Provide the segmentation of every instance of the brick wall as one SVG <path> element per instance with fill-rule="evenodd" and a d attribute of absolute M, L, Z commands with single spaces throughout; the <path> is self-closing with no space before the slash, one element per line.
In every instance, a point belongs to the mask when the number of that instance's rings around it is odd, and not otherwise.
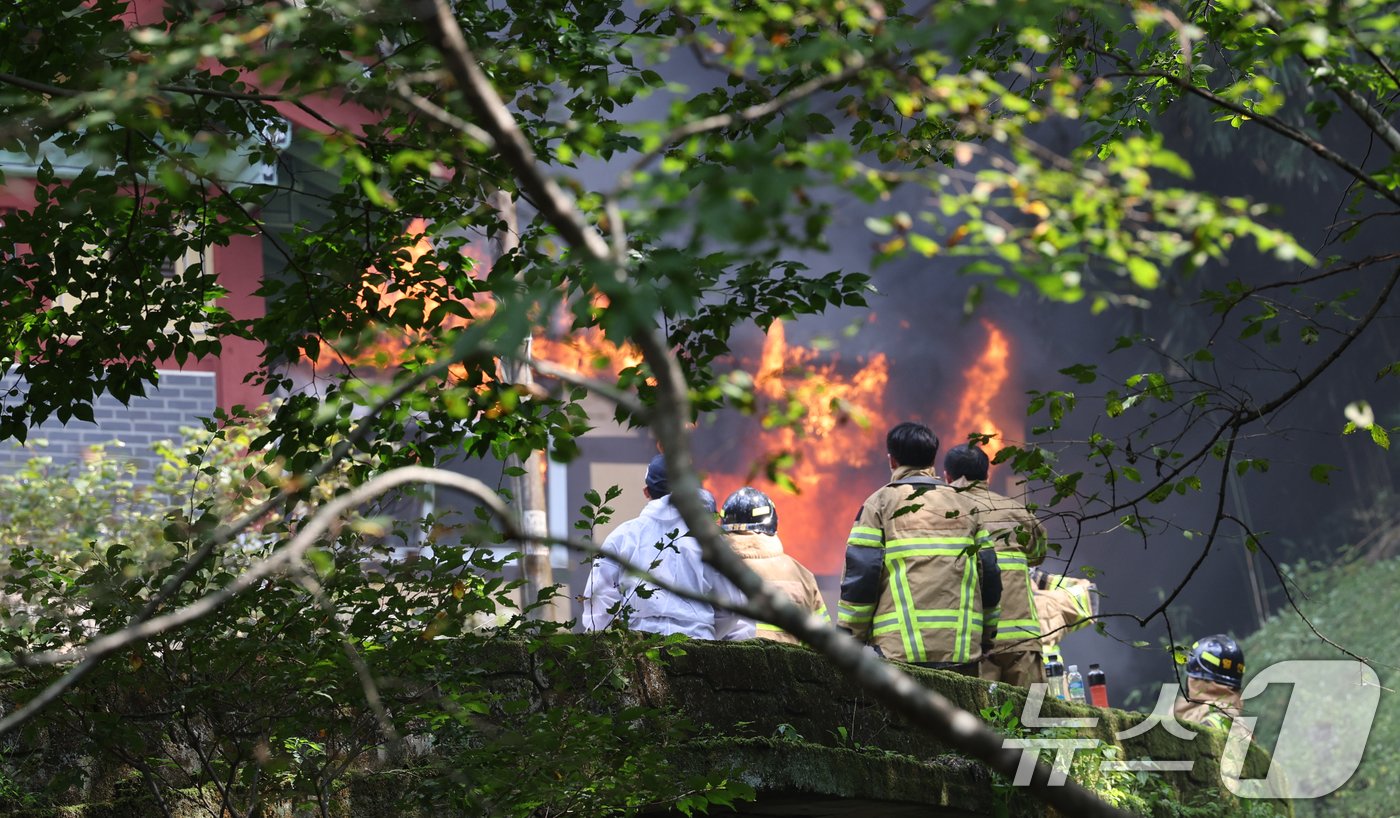
<path fill-rule="evenodd" d="M 28 445 L 20 446 L 12 440 L 0 444 L 0 470 L 11 470 L 37 454 L 49 455 L 59 462 L 73 462 L 90 446 L 120 440 L 121 448 L 109 446 L 109 453 L 132 459 L 141 465 L 143 474 L 148 472 L 151 461 L 151 447 L 156 441 L 180 439 L 182 428 L 201 426 L 200 418 L 211 417 L 216 409 L 216 376 L 209 372 L 161 371 L 158 386 L 150 389 L 147 397 L 132 399 L 127 406 L 105 394 L 93 404 L 94 424 L 72 419 L 65 425 L 52 418 L 30 430 Z M 0 384 L 7 390 L 14 382 L 14 378 L 0 379 Z"/>

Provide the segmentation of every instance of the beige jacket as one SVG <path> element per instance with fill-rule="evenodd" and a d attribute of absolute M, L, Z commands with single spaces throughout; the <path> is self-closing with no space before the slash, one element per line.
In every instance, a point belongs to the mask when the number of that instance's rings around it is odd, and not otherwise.
<path fill-rule="evenodd" d="M 838 619 L 857 639 L 877 647 L 886 657 L 917 663 L 970 663 L 981 657 L 982 611 L 976 555 L 979 531 L 973 502 L 926 470 L 895 469 L 891 483 L 872 494 L 863 505 L 849 534 Z M 924 485 L 894 485 L 911 477 L 932 482 Z"/>
<path fill-rule="evenodd" d="M 1174 714 L 1179 721 L 1190 722 L 1204 725 L 1229 729 L 1232 722 L 1240 716 L 1242 711 L 1242 699 L 1239 691 L 1213 681 L 1187 677 L 1187 697 L 1178 697 L 1174 707 Z"/>
<path fill-rule="evenodd" d="M 1033 597 L 1042 633 L 1041 641 L 1044 653 L 1048 654 L 1054 651 L 1066 634 L 1085 626 L 1093 610 L 1089 596 L 1091 582 L 1085 579 L 1050 574 L 1048 588 L 1033 588 Z"/>
<path fill-rule="evenodd" d="M 737 532 L 729 535 L 731 548 L 754 572 L 788 596 L 795 604 L 825 621 L 829 621 L 827 610 L 813 574 L 795 559 L 785 553 L 781 542 L 777 536 L 756 532 Z M 757 622 L 757 637 L 795 644 L 800 641 L 791 634 L 773 625 Z"/>
<path fill-rule="evenodd" d="M 1042 632 L 1029 577 L 1029 567 L 1040 565 L 1045 555 L 1047 540 L 1045 529 L 1035 516 L 1020 503 L 990 490 L 984 482 L 959 479 L 951 485 L 974 503 L 980 528 L 989 534 L 996 550 L 998 568 L 1001 574 L 1002 595 L 999 608 L 984 623 L 984 642 L 991 641 L 995 653 L 1040 652 Z"/>

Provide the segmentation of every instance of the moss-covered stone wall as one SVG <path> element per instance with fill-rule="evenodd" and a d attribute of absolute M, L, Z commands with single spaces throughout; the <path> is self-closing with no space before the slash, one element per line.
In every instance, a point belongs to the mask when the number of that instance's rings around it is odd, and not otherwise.
<path fill-rule="evenodd" d="M 679 776 L 697 770 L 727 770 L 754 788 L 759 801 L 747 809 L 793 809 L 804 815 L 848 815 L 863 804 L 871 815 L 1046 815 L 1046 809 L 986 770 L 893 715 L 808 649 L 764 641 L 738 643 L 684 642 L 673 655 L 637 658 L 616 652 L 615 685 L 576 705 L 607 713 L 638 705 L 672 714 L 696 726 L 695 738 L 667 758 Z M 1191 760 L 1190 772 L 1158 774 L 1151 788 L 1159 804 L 1196 805 L 1198 815 L 1233 815 L 1230 797 L 1220 785 L 1219 768 L 1226 737 L 1218 732 L 1190 727 L 1195 738 L 1185 742 L 1158 725 L 1137 737 L 1119 742 L 1115 734 L 1141 722 L 1145 716 L 1049 701 L 1042 710 L 1042 717 L 1098 717 L 1097 727 L 1078 731 L 1079 738 L 1098 738 L 1122 759 Z M 516 699 L 551 697 L 549 679 L 567 678 L 576 649 L 596 637 L 581 635 L 532 650 L 520 642 L 502 641 L 487 666 L 473 668 L 487 683 Z M 404 795 L 414 778 L 370 765 L 349 775 L 336 800 L 336 814 L 349 817 L 416 814 Z M 1021 714 L 1026 691 L 944 672 L 910 668 L 912 675 L 968 711 Z M 130 785 L 87 790 L 97 800 L 58 809 L 2 812 L 7 816 L 119 817 L 154 814 L 142 791 Z M 1246 764 L 1246 778 L 1264 775 L 1268 756 L 1255 749 Z M 197 792 L 183 802 L 170 804 L 176 817 L 201 814 Z M 103 780 L 122 781 L 121 770 L 105 770 Z M 1006 719 L 999 727 L 1015 732 L 1015 724 Z M 589 653 L 596 657 L 598 644 L 589 642 Z"/>

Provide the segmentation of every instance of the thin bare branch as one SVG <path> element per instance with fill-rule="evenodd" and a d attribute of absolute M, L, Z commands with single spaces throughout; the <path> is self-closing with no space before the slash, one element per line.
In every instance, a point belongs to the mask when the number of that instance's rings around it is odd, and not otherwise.
<path fill-rule="evenodd" d="M 868 64 L 865 58 L 857 53 L 850 56 L 841 70 L 810 79 L 762 103 L 753 105 L 731 114 L 720 114 L 690 121 L 674 129 L 666 135 L 656 147 L 641 155 L 632 165 L 624 178 L 634 175 L 677 144 L 697 135 L 726 129 L 739 124 L 753 122 L 772 115 L 795 103 L 807 98 L 826 88 L 843 83 L 855 77 Z"/>
<path fill-rule="evenodd" d="M 502 158 L 513 170 L 521 187 L 541 211 L 555 214 L 557 220 L 552 222 L 569 245 L 582 250 L 596 260 L 609 257 L 608 243 L 589 225 L 575 207 L 572 200 L 555 181 L 538 170 L 534 151 L 480 66 L 445 0 L 416 0 L 413 9 L 426 28 L 429 42 L 440 52 L 450 72 L 480 125 L 491 135 Z"/>
<path fill-rule="evenodd" d="M 1260 114 L 1168 72 L 1137 70 L 1129 67 L 1124 70 L 1110 73 L 1106 77 L 1124 76 L 1164 80 L 1181 90 L 1206 100 L 1217 106 L 1243 117 L 1246 121 L 1263 127 L 1302 145 L 1326 161 L 1341 169 L 1392 203 L 1400 204 L 1400 193 L 1379 181 L 1323 143 L 1274 117 Z M 1124 64 L 1117 56 L 1105 51 L 1095 49 L 1096 53 Z"/>
<path fill-rule="evenodd" d="M 1320 56 L 1309 56 L 1307 50 L 1299 51 L 1304 62 L 1314 69 L 1313 76 L 1318 79 L 1335 94 L 1375 133 L 1395 152 L 1400 153 L 1400 131 L 1383 115 L 1347 84 L 1328 59 Z M 1281 32 L 1289 28 L 1289 22 L 1265 0 L 1254 0 L 1253 6 L 1263 13 L 1275 31 Z"/>
<path fill-rule="evenodd" d="M 415 93 L 405 80 L 397 80 L 393 86 L 403 101 L 414 109 L 439 123 L 455 130 L 491 149 L 495 147 L 494 139 L 482 129 L 448 111 L 427 98 Z"/>

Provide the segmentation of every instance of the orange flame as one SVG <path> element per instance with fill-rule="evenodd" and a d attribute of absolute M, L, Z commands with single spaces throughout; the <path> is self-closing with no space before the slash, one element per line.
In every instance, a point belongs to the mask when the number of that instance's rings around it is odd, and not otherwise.
<path fill-rule="evenodd" d="M 625 369 L 642 363 L 642 355 L 629 345 L 620 347 L 607 340 L 600 329 L 591 327 L 564 338 L 539 337 L 532 340 L 532 355 L 578 373 L 591 375 L 610 372 L 615 376 Z M 342 361 L 348 365 L 387 368 L 403 365 L 412 348 L 432 339 L 440 330 L 462 328 L 470 324 L 471 319 L 448 313 L 439 326 L 431 330 L 410 330 L 381 324 L 376 327 L 374 337 L 353 352 L 343 353 L 323 340 L 319 344 L 319 360 Z M 430 314 L 443 303 L 431 296 L 432 287 L 422 284 L 405 285 L 395 282 L 393 275 L 383 276 L 372 266 L 366 273 L 381 279 L 372 285 L 372 294 L 380 309 L 392 314 L 399 302 L 410 299 L 420 303 L 424 315 Z M 405 228 L 405 237 L 417 237 L 407 251 L 407 258 L 399 264 L 399 270 L 410 271 L 434 248 L 427 234 L 428 221 L 415 217 Z M 484 296 L 466 300 L 472 315 L 479 320 L 494 313 L 496 301 Z M 594 310 L 606 309 L 606 299 L 600 295 L 595 299 Z M 356 301 L 363 310 L 369 308 L 366 297 L 360 296 Z M 477 264 L 484 274 L 490 266 L 478 257 Z"/>
<path fill-rule="evenodd" d="M 760 411 L 785 416 L 788 406 L 802 407 L 795 427 L 767 424 L 763 429 L 748 427 L 736 433 L 742 438 L 737 445 L 703 432 L 699 455 L 706 462 L 739 460 L 750 465 L 749 472 L 713 469 L 707 482 L 721 502 L 727 494 L 743 485 L 753 485 L 770 494 L 779 513 L 779 534 L 787 551 L 817 574 L 839 574 L 850 521 L 864 499 L 888 477 L 883 434 L 898 420 L 887 400 L 889 361 L 883 353 L 872 356 L 851 372 L 834 358 L 825 360 L 817 350 L 788 343 L 782 322 L 772 324 L 753 372 Z M 1009 443 L 1006 432 L 1017 428 L 1014 411 L 1003 408 L 1011 370 L 1011 349 L 1006 334 L 986 320 L 987 341 L 976 360 L 965 370 L 963 389 L 942 420 L 955 416 L 954 425 L 941 428 L 948 440 L 962 442 L 970 431 L 988 435 L 993 439 L 985 447 L 991 456 Z M 760 472 L 765 463 L 784 458 L 791 485 L 776 485 Z"/>
<path fill-rule="evenodd" d="M 533 353 L 536 358 L 550 362 L 579 374 L 592 374 L 609 373 L 616 377 L 624 370 L 642 364 L 643 357 L 639 350 L 631 344 L 618 345 L 608 340 L 601 329 L 593 326 L 580 331 L 573 331 L 565 338 L 538 337 L 533 340 Z M 595 294 L 590 302 L 595 315 L 608 308 L 608 298 L 601 294 Z M 562 332 L 568 332 L 570 323 L 562 312 L 555 324 L 564 328 Z"/>
<path fill-rule="evenodd" d="M 768 331 L 754 379 L 761 410 L 784 417 L 797 412 L 796 424 L 747 431 L 741 457 L 752 465 L 747 473 L 711 472 L 708 483 L 720 501 L 742 485 L 754 485 L 771 495 L 778 510 L 781 537 L 788 552 L 816 573 L 839 572 L 850 516 L 886 472 L 880 435 L 889 422 L 884 401 L 889 371 L 887 356 L 876 353 L 851 375 L 844 375 L 839 360 L 819 360 L 819 351 L 787 342 L 783 324 L 776 320 Z M 770 461 L 784 465 L 789 482 L 779 485 L 758 472 Z"/>
<path fill-rule="evenodd" d="M 1008 444 L 1005 431 L 1013 426 L 1005 421 L 1005 414 L 998 411 L 1002 390 L 1009 378 L 1010 346 L 1004 333 L 990 321 L 984 319 L 982 323 L 988 334 L 986 345 L 977 359 L 963 373 L 965 385 L 951 431 L 958 443 L 965 442 L 971 432 L 986 435 L 992 439 L 983 446 L 989 457 L 993 457 Z"/>

